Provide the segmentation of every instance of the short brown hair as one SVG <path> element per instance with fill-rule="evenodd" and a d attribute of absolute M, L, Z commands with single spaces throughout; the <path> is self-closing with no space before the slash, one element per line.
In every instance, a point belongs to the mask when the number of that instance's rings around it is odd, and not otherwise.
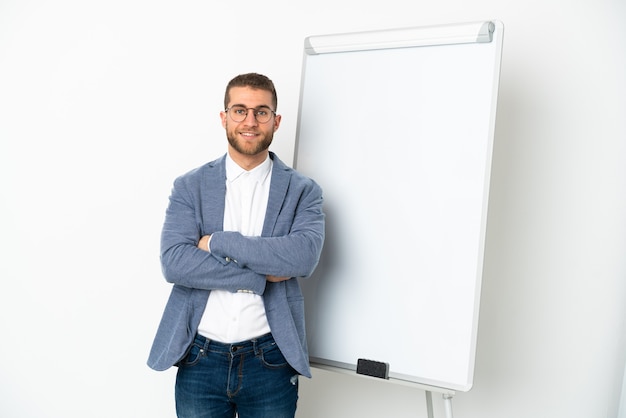
<path fill-rule="evenodd" d="M 228 84 L 226 88 L 224 100 L 224 108 L 227 108 L 230 101 L 230 97 L 229 93 L 231 88 L 236 87 L 249 87 L 255 89 L 259 89 L 267 91 L 272 94 L 272 104 L 275 112 L 277 109 L 277 94 L 273 82 L 266 76 L 256 73 L 248 73 L 246 74 L 241 74 L 232 79 Z"/>

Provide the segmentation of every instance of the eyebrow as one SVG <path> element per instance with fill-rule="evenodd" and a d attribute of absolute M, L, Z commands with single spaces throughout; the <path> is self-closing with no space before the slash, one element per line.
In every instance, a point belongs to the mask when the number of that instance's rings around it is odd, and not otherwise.
<path fill-rule="evenodd" d="M 243 107 L 247 109 L 253 109 L 257 110 L 263 108 L 267 108 L 271 110 L 273 109 L 270 106 L 266 105 L 260 105 L 256 107 L 252 107 L 250 108 L 243 104 L 231 104 L 233 105 L 229 106 L 231 108 L 237 106 Z"/>

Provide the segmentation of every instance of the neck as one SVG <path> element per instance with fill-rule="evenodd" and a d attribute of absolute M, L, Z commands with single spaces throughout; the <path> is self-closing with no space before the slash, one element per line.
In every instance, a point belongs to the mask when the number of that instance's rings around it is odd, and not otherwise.
<path fill-rule="evenodd" d="M 234 162 L 246 171 L 250 171 L 264 162 L 269 154 L 268 149 L 262 152 L 254 155 L 248 155 L 237 152 L 234 148 L 229 145 L 228 153 Z"/>

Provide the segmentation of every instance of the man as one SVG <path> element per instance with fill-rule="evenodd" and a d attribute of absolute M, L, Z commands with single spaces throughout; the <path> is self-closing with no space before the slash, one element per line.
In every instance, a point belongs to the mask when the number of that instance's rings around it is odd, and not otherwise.
<path fill-rule="evenodd" d="M 277 95 L 272 81 L 263 75 L 252 73 L 237 76 L 227 85 L 221 119 L 228 141 L 228 151 L 224 156 L 191 171 L 175 180 L 167 210 L 161 238 L 161 263 L 165 280 L 174 284 L 148 360 L 149 367 L 162 371 L 174 365 L 178 366 L 175 393 L 177 416 L 183 418 L 233 418 L 294 418 L 298 393 L 298 374 L 311 377 L 304 325 L 303 297 L 296 277 L 309 277 L 318 263 L 323 243 L 325 219 L 322 209 L 322 190 L 315 182 L 285 165 L 276 155 L 268 150 L 282 119 L 277 113 Z"/>

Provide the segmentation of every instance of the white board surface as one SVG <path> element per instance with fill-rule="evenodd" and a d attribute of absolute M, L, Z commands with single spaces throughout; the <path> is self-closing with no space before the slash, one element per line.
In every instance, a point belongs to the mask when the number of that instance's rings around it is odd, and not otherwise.
<path fill-rule="evenodd" d="M 477 333 L 491 161 L 503 28 L 499 21 L 459 25 L 459 30 L 490 27 L 489 41 L 461 41 L 440 45 L 410 39 L 415 32 L 426 39 L 431 32 L 441 39 L 441 27 L 386 31 L 306 38 L 296 145 L 295 167 L 315 180 L 323 187 L 327 220 L 327 236 L 323 254 L 314 276 L 301 281 L 305 298 L 309 350 L 312 362 L 354 370 L 359 358 L 389 363 L 390 378 L 464 391 L 472 387 Z M 315 49 L 315 44 L 334 43 L 328 54 Z M 454 35 L 456 25 L 447 25 L 445 31 Z M 368 40 L 354 49 L 360 38 Z M 341 52 L 341 44 L 352 46 Z"/>

